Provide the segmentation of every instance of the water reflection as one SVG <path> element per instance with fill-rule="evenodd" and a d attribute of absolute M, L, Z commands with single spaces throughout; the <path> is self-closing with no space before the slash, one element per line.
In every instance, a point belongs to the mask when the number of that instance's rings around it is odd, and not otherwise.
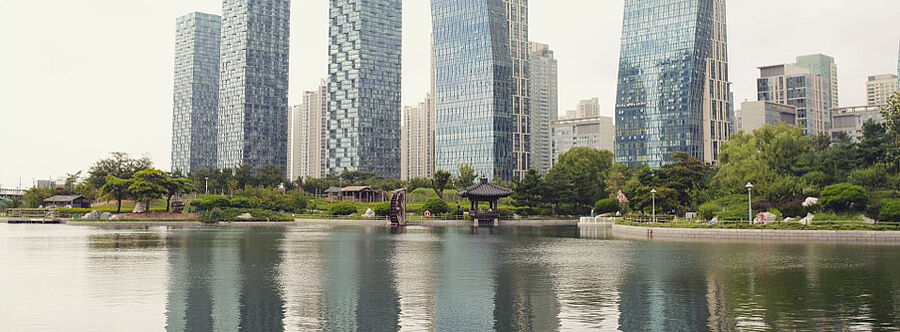
<path fill-rule="evenodd" d="M 66 226 L 35 228 L 0 225 L 0 307 L 0 330 L 90 329 L 139 327 L 175 331 L 216 330 L 272 331 L 325 330 L 616 330 L 891 330 L 900 325 L 900 252 L 895 247 L 862 245 L 683 243 L 619 240 L 599 231 L 584 232 L 574 228 L 432 228 L 408 227 L 403 229 L 314 226 L 309 227 L 104 229 Z M 59 315 L 39 317 L 13 307 L 39 304 Z M 32 291 L 14 287 L 28 281 L 40 288 Z M 65 294 L 65 301 L 54 301 L 54 294 Z"/>

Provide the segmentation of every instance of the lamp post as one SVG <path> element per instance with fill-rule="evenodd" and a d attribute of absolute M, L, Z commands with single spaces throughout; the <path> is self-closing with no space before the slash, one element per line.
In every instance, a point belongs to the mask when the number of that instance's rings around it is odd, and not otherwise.
<path fill-rule="evenodd" d="M 655 209 L 655 195 L 657 191 L 654 189 L 651 190 L 652 198 L 652 222 L 655 223 L 656 223 Z"/>
<path fill-rule="evenodd" d="M 208 184 L 209 177 L 205 177 L 205 194 L 208 196 L 209 195 Z"/>
<path fill-rule="evenodd" d="M 752 224 L 753 220 L 752 215 L 752 195 L 751 193 L 754 186 L 752 183 L 748 182 L 746 186 L 745 187 L 747 188 L 748 192 L 748 223 Z"/>

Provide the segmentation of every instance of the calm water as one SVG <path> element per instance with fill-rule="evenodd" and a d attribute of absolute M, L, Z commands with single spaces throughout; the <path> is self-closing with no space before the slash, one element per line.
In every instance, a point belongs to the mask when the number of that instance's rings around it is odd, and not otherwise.
<path fill-rule="evenodd" d="M 801 244 L 747 244 L 647 242 L 611 239 L 601 231 L 582 233 L 576 228 L 526 228 L 493 230 L 408 228 L 404 234 L 391 234 L 388 229 L 320 226 L 249 228 L 113 228 L 0 224 L 0 331 L 41 330 L 135 331 L 168 329 L 174 331 L 220 330 L 274 331 L 281 330 L 435 330 L 458 331 L 509 330 L 611 330 L 640 331 L 764 330 L 897 330 L 900 325 L 900 246 Z"/>

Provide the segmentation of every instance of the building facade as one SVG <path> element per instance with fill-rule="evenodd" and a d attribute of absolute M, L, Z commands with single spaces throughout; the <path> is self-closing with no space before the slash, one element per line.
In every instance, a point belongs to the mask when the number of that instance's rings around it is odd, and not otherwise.
<path fill-rule="evenodd" d="M 720 145 L 730 137 L 733 114 L 728 73 L 725 4 L 724 0 L 627 0 L 625 4 L 621 53 L 619 67 L 616 103 L 616 161 L 626 165 L 644 164 L 656 168 L 668 163 L 675 152 L 686 152 L 699 159 L 709 162 L 715 161 Z M 665 19 L 660 19 L 661 13 L 665 13 Z"/>
<path fill-rule="evenodd" d="M 830 135 L 833 139 L 838 138 L 841 132 L 845 133 L 854 141 L 859 142 L 863 135 L 863 125 L 868 121 L 873 121 L 877 123 L 883 122 L 884 118 L 880 112 L 881 106 L 858 106 L 856 107 L 849 107 L 839 108 L 832 110 L 832 120 L 833 126 L 829 130 Z"/>
<path fill-rule="evenodd" d="M 755 130 L 763 127 L 767 125 L 774 125 L 780 123 L 785 123 L 791 125 L 796 125 L 796 119 L 797 107 L 765 101 L 756 101 L 752 102 L 742 102 L 740 111 L 736 113 L 736 123 L 735 128 L 746 133 L 751 133 Z"/>
<path fill-rule="evenodd" d="M 867 106 L 874 106 L 885 105 L 889 96 L 893 95 L 898 89 L 898 76 L 893 74 L 884 74 L 880 75 L 869 76 L 867 82 Z"/>
<path fill-rule="evenodd" d="M 327 107 L 327 82 L 323 80 L 316 91 L 304 91 L 302 103 L 291 108 L 290 118 L 289 147 L 289 179 L 294 180 L 301 177 L 305 179 L 312 178 L 323 178 L 325 174 L 325 143 L 326 139 L 325 118 Z"/>
<path fill-rule="evenodd" d="M 591 99 L 583 100 L 579 101 L 576 109 L 572 110 L 567 110 L 565 116 L 567 118 L 576 118 L 595 117 L 600 115 L 600 107 L 598 98 L 593 98 Z"/>
<path fill-rule="evenodd" d="M 290 14 L 290 0 L 223 0 L 223 6 L 220 63 L 218 134 L 217 156 L 219 168 L 234 168 L 247 163 L 255 168 L 268 164 L 273 164 L 287 171 L 288 73 Z"/>
<path fill-rule="evenodd" d="M 221 17 L 216 15 L 195 12 L 177 18 L 176 26 L 172 150 L 171 154 L 172 170 L 187 174 L 199 170 L 211 169 L 217 167 L 217 121 L 219 90 L 219 67 L 221 32 Z"/>
<path fill-rule="evenodd" d="M 558 65 L 552 50 L 545 44 L 530 42 L 530 52 L 529 56 L 530 66 L 529 88 L 530 102 L 530 127 L 531 138 L 530 167 L 542 174 L 547 173 L 552 165 L 552 145 L 551 122 L 557 120 L 558 116 Z"/>
<path fill-rule="evenodd" d="M 434 171 L 434 109 L 431 95 L 429 94 L 424 101 L 415 106 L 409 107 L 404 107 L 403 118 L 401 129 L 401 179 L 406 180 L 417 178 L 431 178 Z"/>
<path fill-rule="evenodd" d="M 825 115 L 826 121 L 826 127 L 830 127 L 830 110 L 839 107 L 838 85 L 837 72 L 837 66 L 833 58 L 829 56 L 821 54 L 814 54 L 812 55 L 798 56 L 796 59 L 796 64 L 809 70 L 811 74 L 821 76 L 825 82 L 825 86 L 823 90 L 825 94 L 824 101 L 826 113 Z"/>
<path fill-rule="evenodd" d="M 552 163 L 554 164 L 558 161 L 560 156 L 575 147 L 587 147 L 614 152 L 615 148 L 615 136 L 616 130 L 611 117 L 597 116 L 593 117 L 553 120 L 552 127 Z"/>
<path fill-rule="evenodd" d="M 457 174 L 459 165 L 470 164 L 479 176 L 508 180 L 512 179 L 516 168 L 513 152 L 513 135 L 516 120 L 513 111 L 513 78 L 506 4 L 501 0 L 431 0 L 433 34 L 435 110 L 436 114 L 436 170 L 444 170 Z"/>
<path fill-rule="evenodd" d="M 374 172 L 385 178 L 400 178 L 401 68 L 401 43 L 402 9 L 401 0 L 330 0 L 328 110 L 328 174 L 355 170 Z"/>
<path fill-rule="evenodd" d="M 531 116 L 530 81 L 528 22 L 528 0 L 503 0 L 506 8 L 506 21 L 508 28 L 512 81 L 511 96 L 511 105 L 514 118 L 513 145 L 514 162 L 515 162 L 514 178 L 521 179 L 531 166 Z"/>
<path fill-rule="evenodd" d="M 809 70 L 796 64 L 783 64 L 764 67 L 760 67 L 760 77 L 757 81 L 758 101 L 767 101 L 796 107 L 796 124 L 803 129 L 804 133 L 809 136 L 815 136 L 826 132 L 825 90 L 827 86 L 823 77 L 811 74 Z"/>

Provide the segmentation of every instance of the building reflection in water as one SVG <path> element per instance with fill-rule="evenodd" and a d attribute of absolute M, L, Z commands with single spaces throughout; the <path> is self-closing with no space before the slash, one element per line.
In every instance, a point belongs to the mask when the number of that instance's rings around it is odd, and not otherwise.
<path fill-rule="evenodd" d="M 494 300 L 496 276 L 497 238 L 482 230 L 475 232 L 469 229 L 469 234 L 460 233 L 460 229 L 453 229 L 442 234 L 443 243 L 439 255 L 439 276 L 435 298 L 435 326 L 437 330 L 454 331 L 490 331 L 494 325 Z"/>
<path fill-rule="evenodd" d="M 396 276 L 396 286 L 399 299 L 400 310 L 399 321 L 401 331 L 429 331 L 435 329 L 435 297 L 437 276 L 436 272 L 438 259 L 436 253 L 440 251 L 439 237 L 426 228 L 408 227 L 402 227 L 402 231 L 398 229 L 392 231 L 394 242 L 392 260 L 392 268 Z"/>

